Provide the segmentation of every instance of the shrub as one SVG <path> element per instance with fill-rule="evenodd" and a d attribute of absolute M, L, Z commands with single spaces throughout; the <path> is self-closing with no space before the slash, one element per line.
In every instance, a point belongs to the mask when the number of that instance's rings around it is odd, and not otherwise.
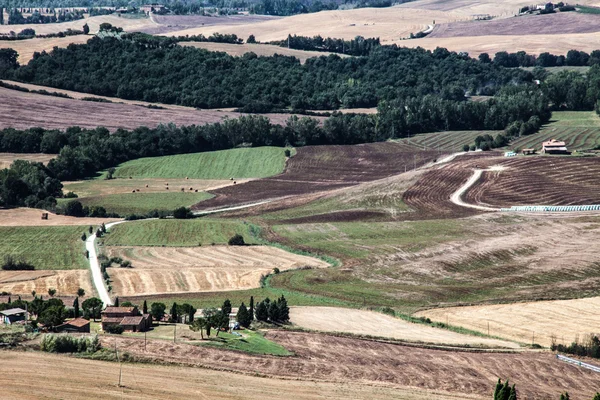
<path fill-rule="evenodd" d="M 284 153 L 287 158 L 291 157 L 291 151 L 289 149 L 285 149 Z"/>
<path fill-rule="evenodd" d="M 463 147 L 463 151 L 466 152 L 468 152 L 470 148 L 468 144 L 467 146 L 466 143 Z"/>
<path fill-rule="evenodd" d="M 106 332 L 112 334 L 122 334 L 124 330 L 123 326 L 119 325 L 110 325 L 106 327 Z"/>
<path fill-rule="evenodd" d="M 78 195 L 71 191 L 69 192 L 68 192 L 62 197 L 67 198 L 78 198 Z"/>
<path fill-rule="evenodd" d="M 10 255 L 6 255 L 2 266 L 2 270 L 34 270 L 35 268 L 34 266 L 28 263 L 23 259 L 21 259 L 17 261 L 14 257 Z"/>
<path fill-rule="evenodd" d="M 193 215 L 190 209 L 185 207 L 181 207 L 176 209 L 173 211 L 173 217 L 177 219 L 188 219 L 193 217 Z"/>
<path fill-rule="evenodd" d="M 84 336 L 80 337 L 76 337 L 68 335 L 46 334 L 41 338 L 41 351 L 56 353 L 94 353 L 100 349 L 100 344 L 97 335 Z"/>
<path fill-rule="evenodd" d="M 233 246 L 241 246 L 245 245 L 245 242 L 243 236 L 239 234 L 237 234 L 235 235 L 229 239 L 228 244 L 228 245 Z"/>

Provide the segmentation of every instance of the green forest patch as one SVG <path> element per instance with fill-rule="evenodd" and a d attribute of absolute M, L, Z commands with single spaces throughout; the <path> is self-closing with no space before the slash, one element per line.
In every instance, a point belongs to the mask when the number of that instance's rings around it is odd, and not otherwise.
<path fill-rule="evenodd" d="M 273 147 L 261 147 L 257 148 L 247 148 L 159 157 L 143 158 L 127 162 L 119 166 L 115 173 L 115 177 L 152 178 L 176 178 L 207 179 L 252 178 L 262 178 L 276 175 L 283 172 L 286 158 L 283 148 Z"/>
<path fill-rule="evenodd" d="M 192 246 L 218 244 L 226 244 L 232 236 L 239 234 L 243 236 L 246 243 L 253 244 L 257 243 L 249 231 L 249 225 L 238 221 L 202 218 L 185 220 L 171 219 L 145 220 L 130 222 L 118 225 L 112 228 L 110 234 L 104 238 L 104 245 L 145 246 Z"/>
<path fill-rule="evenodd" d="M 87 233 L 88 226 L 58 226 L 54 227 L 0 227 L 0 257 L 2 261 L 7 254 L 18 258 L 22 257 L 29 263 L 35 266 L 35 270 L 56 270 L 79 269 L 87 268 L 87 261 L 84 254 L 85 245 L 81 238 L 83 232 Z"/>

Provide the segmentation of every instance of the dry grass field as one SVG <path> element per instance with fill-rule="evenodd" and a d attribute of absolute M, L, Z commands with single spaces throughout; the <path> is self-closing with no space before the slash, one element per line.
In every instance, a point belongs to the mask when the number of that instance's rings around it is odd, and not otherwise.
<path fill-rule="evenodd" d="M 75 36 L 69 36 L 61 38 L 37 38 L 25 40 L 8 41 L 4 40 L 0 41 L 0 48 L 11 48 L 19 53 L 18 62 L 21 64 L 26 64 L 32 59 L 35 52 L 40 52 L 44 51 L 49 52 L 55 47 L 66 47 L 70 44 L 79 44 L 86 43 L 90 38 L 90 36 L 82 35 L 77 35 Z M 31 28 L 31 25 L 23 25 L 23 29 L 15 28 L 19 25 L 0 25 L 1 29 L 19 31 L 26 28 Z M 45 24 L 41 25 L 35 25 L 36 31 L 37 31 L 38 26 L 48 26 L 59 25 L 57 24 Z"/>
<path fill-rule="evenodd" d="M 438 23 L 442 23 L 465 19 L 465 16 L 443 11 L 436 11 L 395 7 L 388 8 L 365 8 L 349 10 L 322 11 L 318 13 L 302 14 L 269 21 L 245 24 L 212 26 L 204 26 L 167 33 L 174 36 L 199 34 L 210 35 L 216 32 L 223 34 L 232 32 L 245 40 L 252 33 L 258 41 L 265 42 L 284 39 L 290 34 L 309 36 L 320 35 L 324 37 L 351 39 L 359 35 L 367 38 L 378 37 L 384 42 L 396 41 L 409 35 L 426 29 L 434 20 Z"/>
<path fill-rule="evenodd" d="M 127 363 L 123 365 L 123 386 L 118 387 L 119 367 L 116 363 L 80 359 L 64 356 L 33 352 L 1 351 L 0 356 L 0 384 L 4 387 L 3 396 L 8 399 L 32 400 L 41 398 L 82 400 L 91 398 L 103 400 L 136 399 L 142 398 L 159 400 L 191 398 L 223 400 L 227 399 L 278 400 L 282 398 L 282 393 L 292 393 L 295 399 L 308 400 L 361 398 L 379 400 L 401 397 L 406 400 L 427 400 L 482 399 L 478 396 L 459 396 L 447 393 L 414 388 L 410 389 L 393 388 L 382 385 L 363 385 L 356 383 L 321 382 L 272 379 L 206 369 Z"/>
<path fill-rule="evenodd" d="M 464 327 L 474 330 L 487 333 L 489 323 L 490 334 L 501 337 L 527 343 L 534 342 L 549 347 L 554 339 L 555 343 L 569 344 L 578 339 L 582 342 L 588 334 L 599 334 L 600 318 L 597 311 L 600 306 L 600 297 L 594 297 L 581 299 L 548 301 L 507 304 L 487 305 L 443 308 L 427 310 L 419 312 L 415 315 L 428 317 L 434 321 L 446 322 L 447 318 L 450 324 Z"/>
<path fill-rule="evenodd" d="M 218 51 L 225 52 L 233 56 L 242 56 L 247 53 L 252 52 L 259 56 L 272 56 L 276 54 L 286 56 L 291 56 L 299 59 L 302 64 L 305 63 L 308 58 L 332 55 L 328 52 L 309 51 L 297 50 L 273 45 L 261 44 L 235 44 L 223 43 L 201 42 L 181 42 L 181 46 L 188 46 L 205 49 L 211 51 Z M 347 55 L 339 55 L 342 57 L 347 57 Z"/>
<path fill-rule="evenodd" d="M 556 395 L 566 391 L 575 399 L 590 399 L 600 385 L 600 378 L 597 373 L 558 361 L 552 353 L 527 352 L 516 354 L 504 353 L 451 352 L 444 350 L 435 350 L 318 334 L 312 334 L 281 331 L 268 331 L 265 337 L 294 353 L 296 357 L 283 357 L 245 354 L 165 341 L 150 341 L 145 352 L 143 340 L 116 338 L 119 349 L 140 357 L 198 367 L 220 368 L 252 374 L 258 373 L 273 377 L 321 381 L 361 383 L 365 385 L 388 385 L 398 388 L 413 388 L 454 392 L 462 398 L 473 396 L 490 397 L 498 378 L 508 379 L 518 387 L 520 397 L 528 399 L 555 399 Z M 111 347 L 115 346 L 115 337 L 102 339 L 104 344 Z M 402 392 L 398 392 L 391 398 L 402 398 Z M 359 398 L 359 394 L 352 394 L 350 398 Z"/>
<path fill-rule="evenodd" d="M 343 332 L 361 335 L 366 335 L 390 338 L 412 342 L 481 347 L 519 348 L 519 344 L 500 340 L 471 336 L 429 326 L 412 323 L 380 313 L 372 311 L 339 308 L 333 307 L 292 307 L 290 311 L 290 319 L 292 323 L 303 328 L 325 332 Z"/>
<path fill-rule="evenodd" d="M 0 271 L 0 291 L 4 292 L 8 292 L 15 296 L 19 294 L 24 295 L 30 295 L 33 290 L 42 295 L 46 295 L 48 290 L 52 288 L 57 290 L 57 296 L 71 296 L 77 293 L 78 288 L 83 288 L 88 295 L 94 293 L 90 276 L 88 270 L 61 270 L 49 271 L 46 270 L 42 271 Z"/>
<path fill-rule="evenodd" d="M 0 153 L 0 169 L 9 168 L 13 161 L 18 160 L 24 160 L 32 162 L 40 162 L 46 165 L 56 155 L 48 154 L 44 154 L 36 153 L 32 154 L 20 153 Z"/>
<path fill-rule="evenodd" d="M 151 109 L 147 107 L 131 104 L 120 104 L 121 100 L 115 98 L 115 104 L 63 98 L 0 88 L 0 96 L 3 100 L 0 104 L 0 129 L 11 127 L 21 129 L 33 127 L 41 127 L 49 129 L 62 129 L 72 126 L 79 126 L 85 128 L 94 128 L 101 126 L 113 131 L 119 128 L 134 129 L 141 126 L 154 127 L 160 124 L 174 123 L 178 125 L 199 125 L 218 122 L 225 118 L 236 118 L 243 114 L 231 112 L 223 112 L 216 110 L 196 110 L 192 108 L 183 107 L 162 109 Z M 264 114 L 275 123 L 283 124 L 289 118 L 289 114 Z M 63 92 L 52 88 L 43 87 L 45 90 Z M 91 95 L 79 94 L 83 97 L 98 97 Z M 22 86 L 32 86 L 22 84 L 18 84 Z"/>
<path fill-rule="evenodd" d="M 119 257 L 132 262 L 133 269 L 114 268 L 109 271 L 115 294 L 122 296 L 132 296 L 149 294 L 213 291 L 241 290 L 259 287 L 260 276 L 270 274 L 276 267 L 281 271 L 308 266 L 312 268 L 328 267 L 326 263 L 314 258 L 293 254 L 280 249 L 268 246 L 212 246 L 167 248 L 163 247 L 109 247 L 104 250 L 109 257 Z"/>
<path fill-rule="evenodd" d="M 7 227 L 32 226 L 83 226 L 87 225 L 98 226 L 102 224 L 117 220 L 108 218 L 79 218 L 49 213 L 48 220 L 42 220 L 41 217 L 42 210 L 27 208 L 18 208 L 14 209 L 0 209 L 0 226 Z"/>

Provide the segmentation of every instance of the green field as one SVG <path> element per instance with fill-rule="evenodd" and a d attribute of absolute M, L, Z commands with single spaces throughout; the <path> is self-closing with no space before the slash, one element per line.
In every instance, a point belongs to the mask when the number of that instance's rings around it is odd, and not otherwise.
<path fill-rule="evenodd" d="M 122 216 L 126 216 L 132 214 L 143 214 L 155 210 L 163 210 L 170 211 L 183 206 L 187 207 L 208 199 L 214 196 L 205 192 L 193 193 L 195 192 L 180 192 L 174 191 L 169 193 L 130 193 L 96 196 L 77 199 L 85 206 L 102 206 L 110 213 L 116 213 Z M 74 199 L 60 199 L 59 203 L 67 202 Z"/>
<path fill-rule="evenodd" d="M 87 232 L 88 226 L 58 226 L 56 227 L 0 227 L 0 258 L 4 259 L 5 255 L 12 255 L 16 257 L 24 257 L 26 261 L 34 265 L 37 270 L 51 270 L 80 269 L 87 268 L 87 261 L 84 255 L 85 246 L 81 238 L 82 233 Z"/>
<path fill-rule="evenodd" d="M 543 127 L 538 133 L 520 138 L 510 143 L 510 147 L 514 149 L 533 148 L 541 151 L 542 142 L 552 139 L 565 141 L 566 145 L 569 150 L 586 150 L 593 149 L 600 146 L 600 119 L 596 113 L 591 111 L 579 112 L 553 112 L 550 123 Z"/>
<path fill-rule="evenodd" d="M 145 246 L 192 246 L 218 244 L 226 244 L 230 238 L 236 234 L 241 234 L 247 243 L 253 244 L 258 243 L 250 233 L 249 226 L 239 221 L 220 219 L 198 218 L 187 220 L 167 219 L 134 221 L 113 227 L 109 235 L 104 238 L 104 245 Z"/>
<path fill-rule="evenodd" d="M 152 178 L 175 178 L 206 179 L 253 178 L 261 178 L 275 175 L 283 172 L 286 160 L 283 148 L 273 147 L 260 147 L 258 148 L 247 148 L 159 157 L 137 159 L 122 164 L 116 169 L 115 177 Z"/>
<path fill-rule="evenodd" d="M 282 356 L 289 356 L 294 355 L 282 346 L 265 338 L 262 333 L 249 330 L 242 330 L 244 331 L 239 331 L 242 337 L 224 332 L 219 333 L 219 337 L 211 336 L 210 340 L 195 343 L 202 346 L 208 346 L 232 350 L 236 350 L 256 354 L 264 354 Z"/>
<path fill-rule="evenodd" d="M 406 138 L 395 140 L 396 142 L 414 146 L 423 150 L 431 150 L 450 151 L 455 152 L 462 151 L 464 145 L 474 145 L 476 136 L 488 134 L 494 137 L 503 131 L 449 131 L 447 132 L 439 132 L 418 134 L 409 138 Z"/>

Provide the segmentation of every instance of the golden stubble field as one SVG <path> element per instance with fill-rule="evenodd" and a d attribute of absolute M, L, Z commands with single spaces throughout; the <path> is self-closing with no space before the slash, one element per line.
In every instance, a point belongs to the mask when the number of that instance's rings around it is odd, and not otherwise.
<path fill-rule="evenodd" d="M 94 290 L 92 286 L 90 274 L 88 270 L 41 270 L 37 271 L 0 271 L 0 291 L 10 293 L 15 296 L 18 295 L 29 295 L 33 290 L 42 295 L 46 295 L 49 289 L 57 289 L 57 296 L 67 295 L 71 296 L 77 292 L 78 288 L 83 288 L 87 294 L 93 294 Z"/>
<path fill-rule="evenodd" d="M 114 267 L 108 271 L 111 279 L 114 293 L 120 296 L 130 296 L 166 293 L 241 290 L 260 287 L 260 277 L 272 272 L 275 267 L 282 271 L 307 266 L 313 268 L 327 267 L 326 263 L 315 258 L 293 254 L 277 248 L 268 246 L 212 246 L 190 247 L 115 247 L 105 247 L 106 256 L 111 257 L 119 257 L 132 262 L 133 268 L 129 269 Z"/>
<path fill-rule="evenodd" d="M 33 162 L 40 162 L 46 165 L 55 155 L 51 154 L 47 154 L 35 153 L 31 154 L 17 153 L 0 153 L 0 169 L 9 168 L 12 163 L 16 160 L 23 160 Z"/>

